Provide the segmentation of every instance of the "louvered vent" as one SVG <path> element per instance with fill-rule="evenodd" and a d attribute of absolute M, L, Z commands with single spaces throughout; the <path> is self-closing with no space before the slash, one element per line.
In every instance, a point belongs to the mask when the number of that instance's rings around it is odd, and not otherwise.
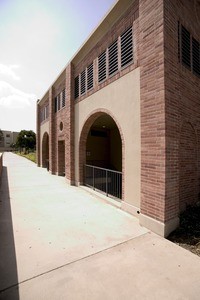
<path fill-rule="evenodd" d="M 180 23 L 178 20 L 178 59 L 180 63 Z"/>
<path fill-rule="evenodd" d="M 105 78 L 106 80 L 106 51 L 104 51 L 98 58 L 98 81 L 100 82 L 104 80 Z"/>
<path fill-rule="evenodd" d="M 61 106 L 60 108 L 60 95 L 61 94 L 57 95 L 57 110 L 60 110 Z"/>
<path fill-rule="evenodd" d="M 54 111 L 57 112 L 58 111 L 57 98 L 56 96 L 54 99 Z"/>
<path fill-rule="evenodd" d="M 79 77 L 78 75 L 75 79 L 75 99 L 79 97 Z"/>
<path fill-rule="evenodd" d="M 85 70 L 81 72 L 81 95 L 85 93 L 86 89 L 86 74 Z"/>
<path fill-rule="evenodd" d="M 87 90 L 89 90 L 93 88 L 93 62 L 92 64 L 88 66 L 87 71 Z"/>
<path fill-rule="evenodd" d="M 133 60 L 133 36 L 132 27 L 131 27 L 125 31 L 121 36 L 121 67 L 123 67 L 129 63 Z"/>
<path fill-rule="evenodd" d="M 109 75 L 111 75 L 117 71 L 118 69 L 118 42 L 117 40 L 109 46 L 108 51 L 109 67 L 108 66 Z"/>
<path fill-rule="evenodd" d="M 190 47 L 191 49 L 190 40 L 190 34 L 185 27 L 182 26 L 181 29 L 181 39 L 182 43 L 181 45 L 182 59 L 182 63 L 189 67 L 190 69 L 191 65 L 191 58 L 190 60 L 191 55 L 189 54 L 191 54 Z"/>
<path fill-rule="evenodd" d="M 192 41 L 192 58 L 193 72 L 199 75 L 200 75 L 200 44 L 197 40 L 193 38 Z"/>
<path fill-rule="evenodd" d="M 66 97 L 65 93 L 65 89 L 63 90 L 61 96 L 62 94 L 62 107 L 65 107 L 65 95 Z"/>
<path fill-rule="evenodd" d="M 46 118 L 50 117 L 49 116 L 49 105 L 47 105 L 46 108 Z"/>

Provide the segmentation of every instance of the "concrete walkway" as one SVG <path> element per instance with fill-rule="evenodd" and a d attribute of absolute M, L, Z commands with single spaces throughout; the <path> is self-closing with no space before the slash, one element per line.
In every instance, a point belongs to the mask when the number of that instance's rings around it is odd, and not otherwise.
<path fill-rule="evenodd" d="M 115 207 L 79 188 L 68 186 L 64 178 L 50 175 L 45 169 L 39 168 L 30 161 L 10 153 L 4 153 L 4 165 L 0 191 L 0 299 L 19 300 L 50 300 L 65 299 L 70 300 L 111 299 L 115 300 L 146 299 L 200 299 L 200 259 L 193 254 L 150 232 L 139 225 L 137 219 Z"/>

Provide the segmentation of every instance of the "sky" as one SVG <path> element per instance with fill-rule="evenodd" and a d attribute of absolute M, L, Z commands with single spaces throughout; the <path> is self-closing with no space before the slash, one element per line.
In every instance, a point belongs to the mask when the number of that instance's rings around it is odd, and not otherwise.
<path fill-rule="evenodd" d="M 36 131 L 36 101 L 42 97 L 56 78 L 83 43 L 88 37 L 116 1 L 117 0 L 19 0 L 0 0 L 0 107 L 0 129 L 13 131 L 30 130 Z"/>

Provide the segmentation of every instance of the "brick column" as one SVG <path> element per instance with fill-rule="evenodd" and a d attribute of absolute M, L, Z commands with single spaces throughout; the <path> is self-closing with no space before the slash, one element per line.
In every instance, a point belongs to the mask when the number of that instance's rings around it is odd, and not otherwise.
<path fill-rule="evenodd" d="M 41 162 L 40 157 L 40 110 L 39 101 L 41 100 L 37 100 L 36 109 L 36 156 L 37 166 L 39 167 Z"/>
<path fill-rule="evenodd" d="M 140 12 L 140 48 L 139 52 L 141 71 L 140 79 L 141 81 L 141 206 L 140 223 L 156 232 L 162 236 L 166 236 L 166 214 L 165 210 L 166 200 L 166 145 L 165 102 L 164 62 L 164 0 L 141 0 L 139 8 Z"/>
<path fill-rule="evenodd" d="M 75 174 L 74 153 L 74 86 L 73 67 L 71 63 L 66 67 L 66 85 L 65 83 L 66 89 L 66 106 L 65 127 L 65 175 L 67 180 L 70 184 L 74 184 L 75 180 Z"/>
<path fill-rule="evenodd" d="M 51 87 L 49 91 L 49 130 L 50 130 L 49 133 L 49 170 L 52 174 L 56 174 L 56 138 L 55 127 L 54 108 L 54 100 L 53 91 L 53 87 Z"/>
<path fill-rule="evenodd" d="M 65 141 L 65 162 L 66 160 L 65 171 L 66 177 L 70 184 L 74 184 L 75 182 L 75 173 L 74 152 L 74 86 L 73 67 L 71 63 L 67 66 L 66 71 L 66 115 L 65 119 L 66 119 Z"/>

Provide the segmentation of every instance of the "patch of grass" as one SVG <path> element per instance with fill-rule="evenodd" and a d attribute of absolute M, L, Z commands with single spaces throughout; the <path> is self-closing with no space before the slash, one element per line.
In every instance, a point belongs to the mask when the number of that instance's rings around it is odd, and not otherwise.
<path fill-rule="evenodd" d="M 178 229 L 171 233 L 171 234 L 168 238 L 168 239 L 177 244 L 183 247 L 200 256 L 200 205 L 196 205 L 192 206 L 188 206 L 186 210 L 180 215 L 180 225 Z"/>
<path fill-rule="evenodd" d="M 16 152 L 16 154 L 24 157 L 30 160 L 35 163 L 36 163 L 36 153 L 35 152 L 31 152 L 26 154 L 22 152 L 20 153 L 21 152 Z"/>

